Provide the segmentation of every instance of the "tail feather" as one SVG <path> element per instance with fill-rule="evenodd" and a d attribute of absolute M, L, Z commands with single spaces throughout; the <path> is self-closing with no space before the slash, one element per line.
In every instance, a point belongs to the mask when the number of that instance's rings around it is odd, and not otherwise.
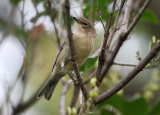
<path fill-rule="evenodd" d="M 47 82 L 45 86 L 39 91 L 41 92 L 39 92 L 37 97 L 41 97 L 41 96 L 45 95 L 45 99 L 50 100 L 50 99 L 55 88 L 58 82 L 59 81 L 54 81 L 50 80 L 52 81 Z"/>

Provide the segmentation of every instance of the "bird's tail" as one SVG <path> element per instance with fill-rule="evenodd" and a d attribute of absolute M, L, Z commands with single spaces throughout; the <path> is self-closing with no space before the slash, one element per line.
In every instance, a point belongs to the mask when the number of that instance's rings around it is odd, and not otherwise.
<path fill-rule="evenodd" d="M 47 82 L 44 86 L 40 91 L 37 96 L 37 97 L 41 97 L 41 96 L 45 95 L 45 99 L 50 100 L 50 99 L 55 88 L 59 80 L 57 81 L 50 80 L 48 81 Z"/>

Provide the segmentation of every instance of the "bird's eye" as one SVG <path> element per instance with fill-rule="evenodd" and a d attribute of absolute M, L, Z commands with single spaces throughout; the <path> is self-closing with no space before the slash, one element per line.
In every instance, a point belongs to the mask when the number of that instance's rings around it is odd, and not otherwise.
<path fill-rule="evenodd" d="M 88 24 L 89 23 L 83 22 L 83 26 L 87 26 Z"/>

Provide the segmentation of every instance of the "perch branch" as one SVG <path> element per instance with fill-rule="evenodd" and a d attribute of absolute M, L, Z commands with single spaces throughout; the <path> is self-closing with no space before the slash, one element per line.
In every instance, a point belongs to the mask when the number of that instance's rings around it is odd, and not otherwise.
<path fill-rule="evenodd" d="M 85 101 L 87 101 L 88 95 L 88 93 L 85 87 L 84 86 L 83 80 L 81 76 L 80 75 L 76 59 L 74 49 L 72 37 L 72 34 L 70 22 L 70 5 L 69 0 L 65 0 L 65 4 L 66 14 L 67 30 L 67 36 L 69 43 L 70 50 L 71 54 L 71 57 L 73 65 L 74 70 L 79 84 L 80 84 L 80 87 L 84 96 Z"/>

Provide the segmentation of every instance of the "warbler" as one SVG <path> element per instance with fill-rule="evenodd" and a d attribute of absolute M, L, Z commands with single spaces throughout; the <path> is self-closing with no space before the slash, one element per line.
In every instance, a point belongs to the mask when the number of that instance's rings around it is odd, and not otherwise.
<path fill-rule="evenodd" d="M 91 22 L 87 19 L 83 17 L 78 17 L 80 18 L 73 17 L 76 23 L 74 28 L 72 37 L 75 54 L 75 57 L 77 61 L 78 67 L 82 66 L 83 64 L 89 56 L 94 46 L 94 39 L 96 36 L 96 32 L 93 23 Z M 40 91 L 38 95 L 38 97 L 45 95 L 45 99 L 50 100 L 50 99 L 55 88 L 59 80 L 68 73 L 73 71 L 73 67 L 71 57 L 69 45 L 68 39 L 66 39 L 62 46 L 62 49 L 58 55 L 55 62 L 54 67 L 50 76 L 48 80 L 44 86 Z"/>

